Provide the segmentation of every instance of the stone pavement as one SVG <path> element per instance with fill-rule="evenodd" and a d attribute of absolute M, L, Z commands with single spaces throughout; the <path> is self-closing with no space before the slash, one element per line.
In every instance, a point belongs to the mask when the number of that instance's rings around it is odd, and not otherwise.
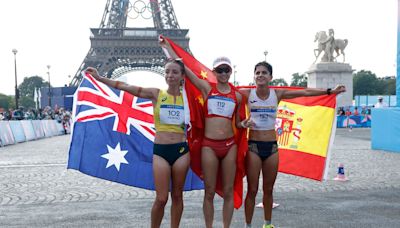
<path fill-rule="evenodd" d="M 150 210 L 154 197 L 154 192 L 122 185 L 94 178 L 73 170 L 66 170 L 66 163 L 68 155 L 69 136 L 59 136 L 0 148 L 0 227 L 149 227 Z M 329 180 L 322 182 L 314 181 L 279 173 L 275 189 L 275 202 L 282 204 L 273 211 L 273 223 L 278 227 L 400 227 L 400 153 L 370 150 L 370 129 L 354 129 L 350 132 L 345 129 L 338 129 L 331 155 L 331 162 L 329 166 Z M 185 208 L 180 227 L 204 227 L 202 212 L 202 203 L 203 191 L 191 191 L 184 194 Z M 336 176 L 338 162 L 343 163 L 349 182 L 339 182 L 331 180 Z M 215 205 L 215 227 L 222 227 L 221 216 L 222 200 L 216 196 Z M 235 211 L 231 227 L 243 227 L 244 222 L 243 207 Z M 256 208 L 252 227 L 261 227 L 263 220 L 262 209 Z M 169 227 L 170 213 L 167 206 L 162 226 Z M 262 193 L 256 197 L 260 203 Z"/>

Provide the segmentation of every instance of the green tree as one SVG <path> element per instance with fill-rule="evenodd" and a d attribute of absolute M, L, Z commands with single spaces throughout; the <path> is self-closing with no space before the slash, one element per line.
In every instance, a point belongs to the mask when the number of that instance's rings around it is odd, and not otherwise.
<path fill-rule="evenodd" d="M 21 96 L 20 102 L 19 100 L 21 106 L 22 106 L 27 109 L 31 108 L 35 108 L 35 103 L 33 97 L 27 96 L 23 96 L 22 98 Z"/>
<path fill-rule="evenodd" d="M 293 75 L 292 73 L 292 78 L 290 86 L 307 87 L 307 81 L 308 79 L 305 74 L 294 73 Z"/>
<path fill-rule="evenodd" d="M 12 105 L 12 101 L 11 96 L 8 96 L 0 93 L 0 108 L 4 108 L 6 110 L 10 109 L 8 108 L 12 108 L 14 107 L 10 105 Z"/>
<path fill-rule="evenodd" d="M 25 77 L 22 83 L 18 86 L 20 93 L 20 97 L 28 96 L 33 98 L 34 96 L 34 92 L 35 88 L 40 88 L 48 86 L 48 82 L 44 82 L 44 80 L 42 77 L 38 76 L 33 76 L 29 77 Z"/>
<path fill-rule="evenodd" d="M 396 79 L 392 78 L 390 79 L 388 79 L 387 82 L 387 87 L 388 95 L 396 95 Z"/>
<path fill-rule="evenodd" d="M 378 78 L 377 90 L 377 94 L 386 95 L 395 95 L 396 85 L 396 81 L 394 77 L 384 77 L 382 78 Z"/>
<path fill-rule="evenodd" d="M 279 78 L 277 79 L 273 79 L 270 83 L 270 85 L 275 86 L 288 86 L 288 84 L 283 78 Z"/>
<path fill-rule="evenodd" d="M 353 92 L 354 96 L 359 95 L 375 95 L 379 94 L 382 90 L 380 81 L 378 79 L 375 74 L 370 71 L 361 70 L 353 75 Z"/>

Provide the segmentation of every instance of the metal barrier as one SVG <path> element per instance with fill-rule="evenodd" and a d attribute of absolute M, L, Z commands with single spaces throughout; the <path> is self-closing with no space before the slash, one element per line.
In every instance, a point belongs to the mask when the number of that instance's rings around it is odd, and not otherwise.
<path fill-rule="evenodd" d="M 17 143 L 48 137 L 65 134 L 65 131 L 62 123 L 60 123 L 56 120 L 22 120 L 20 121 L 0 121 L 0 146 L 4 146 Z"/>

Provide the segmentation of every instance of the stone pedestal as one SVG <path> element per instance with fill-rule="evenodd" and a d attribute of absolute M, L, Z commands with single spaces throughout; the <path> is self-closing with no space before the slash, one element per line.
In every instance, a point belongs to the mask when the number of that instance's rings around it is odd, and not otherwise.
<path fill-rule="evenodd" d="M 351 106 L 353 99 L 353 75 L 352 77 L 353 70 L 351 66 L 346 63 L 322 62 L 323 63 L 312 64 L 307 72 L 308 76 L 308 81 L 307 86 L 311 88 L 334 88 L 336 85 L 341 84 L 346 86 L 346 92 L 341 94 L 337 100 L 338 104 L 337 105 L 338 107 L 347 106 Z"/>

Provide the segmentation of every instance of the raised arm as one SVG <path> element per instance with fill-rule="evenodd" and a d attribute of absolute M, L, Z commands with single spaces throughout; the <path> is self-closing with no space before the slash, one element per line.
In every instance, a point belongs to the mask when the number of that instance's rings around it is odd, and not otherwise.
<path fill-rule="evenodd" d="M 346 89 L 344 85 L 339 85 L 332 89 L 319 89 L 309 88 L 298 90 L 294 90 L 278 89 L 276 90 L 278 98 L 278 100 L 284 99 L 288 99 L 300 97 L 315 96 L 324 95 L 335 94 L 339 94 L 346 91 Z"/>
<path fill-rule="evenodd" d="M 189 79 L 202 93 L 203 98 L 205 99 L 210 91 L 211 89 L 211 87 L 207 80 L 203 80 L 199 78 L 185 65 L 185 73 L 186 75 Z M 160 37 L 159 43 L 161 47 L 165 49 L 172 58 L 179 58 L 176 53 L 172 48 L 168 41 Z"/>
<path fill-rule="evenodd" d="M 125 91 L 135 96 L 142 98 L 151 99 L 154 103 L 157 99 L 158 93 L 159 93 L 159 89 L 155 88 L 143 88 L 138 86 L 132 85 L 127 84 L 127 83 L 115 80 L 109 79 L 105 77 L 100 76 L 97 70 L 98 69 L 96 69 L 92 67 L 88 67 L 85 71 L 85 72 L 90 74 L 97 80 L 111 87 L 121 90 Z"/>

